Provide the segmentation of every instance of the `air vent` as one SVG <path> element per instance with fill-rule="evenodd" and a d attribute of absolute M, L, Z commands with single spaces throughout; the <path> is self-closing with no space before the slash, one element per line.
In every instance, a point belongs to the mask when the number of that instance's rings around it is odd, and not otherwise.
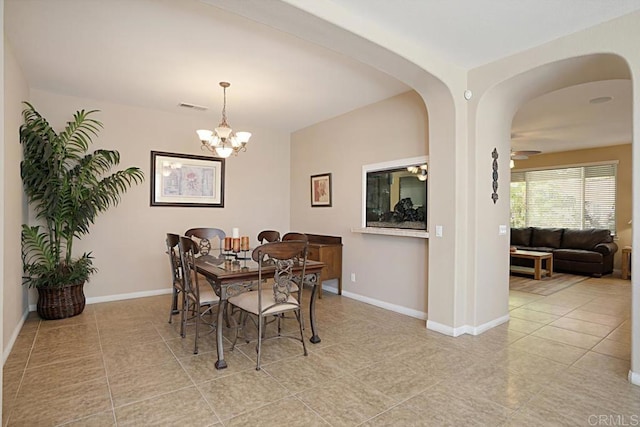
<path fill-rule="evenodd" d="M 182 102 L 177 105 L 180 107 L 197 110 L 201 111 L 205 111 L 209 108 L 208 107 L 202 106 L 184 102 Z"/>

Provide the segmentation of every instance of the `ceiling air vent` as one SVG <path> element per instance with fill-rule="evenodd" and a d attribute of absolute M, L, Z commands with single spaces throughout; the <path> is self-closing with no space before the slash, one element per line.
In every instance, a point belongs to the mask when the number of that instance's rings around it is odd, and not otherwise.
<path fill-rule="evenodd" d="M 208 108 L 209 107 L 202 106 L 184 102 L 181 102 L 177 105 L 180 107 L 196 110 L 202 111 L 206 111 Z"/>

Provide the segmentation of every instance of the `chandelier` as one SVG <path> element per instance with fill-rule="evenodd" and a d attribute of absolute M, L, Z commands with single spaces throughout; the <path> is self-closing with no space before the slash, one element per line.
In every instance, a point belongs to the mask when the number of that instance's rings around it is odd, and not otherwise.
<path fill-rule="evenodd" d="M 207 149 L 221 158 L 227 158 L 232 154 L 236 155 L 241 151 L 246 151 L 246 144 L 251 136 L 251 132 L 234 132 L 227 122 L 226 113 L 226 90 L 231 84 L 227 82 L 220 82 L 219 85 L 223 88 L 224 100 L 222 112 L 222 120 L 218 126 L 213 131 L 201 129 L 196 131 L 202 144 L 201 149 Z"/>

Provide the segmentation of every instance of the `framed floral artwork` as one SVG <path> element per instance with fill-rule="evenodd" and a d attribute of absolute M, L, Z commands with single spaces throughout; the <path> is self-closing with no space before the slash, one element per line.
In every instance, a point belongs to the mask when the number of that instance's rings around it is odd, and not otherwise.
<path fill-rule="evenodd" d="M 224 194 L 225 160 L 220 158 L 154 151 L 151 151 L 151 195 L 150 206 L 208 207 L 224 207 Z"/>

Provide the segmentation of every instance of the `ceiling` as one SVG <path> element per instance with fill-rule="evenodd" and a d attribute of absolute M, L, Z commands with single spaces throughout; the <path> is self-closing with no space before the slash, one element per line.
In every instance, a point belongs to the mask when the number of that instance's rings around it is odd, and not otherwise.
<path fill-rule="evenodd" d="M 57 0 L 5 0 L 5 32 L 30 86 L 37 89 L 202 117 L 202 127 L 212 127 L 219 121 L 223 94 L 217 82 L 228 81 L 232 84 L 227 93 L 227 111 L 230 125 L 238 128 L 267 127 L 290 132 L 412 89 L 394 78 L 342 55 L 212 6 L 215 0 Z M 602 1 L 598 0 L 403 0 L 323 0 L 333 7 L 338 7 L 413 43 L 420 43 L 446 60 L 464 68 L 472 68 L 639 9 L 639 0 Z M 514 118 L 513 132 L 515 149 L 541 149 L 545 151 L 559 151 L 564 147 L 583 148 L 584 144 L 607 144 L 629 142 L 631 138 L 631 82 L 614 81 L 567 89 L 547 95 L 524 106 Z M 587 103 L 595 94 L 613 96 L 613 101 L 603 104 Z M 207 112 L 177 107 L 182 102 L 208 107 Z M 293 5 L 308 0 L 290 0 Z M 242 0 L 260 2 L 275 0 Z"/>

